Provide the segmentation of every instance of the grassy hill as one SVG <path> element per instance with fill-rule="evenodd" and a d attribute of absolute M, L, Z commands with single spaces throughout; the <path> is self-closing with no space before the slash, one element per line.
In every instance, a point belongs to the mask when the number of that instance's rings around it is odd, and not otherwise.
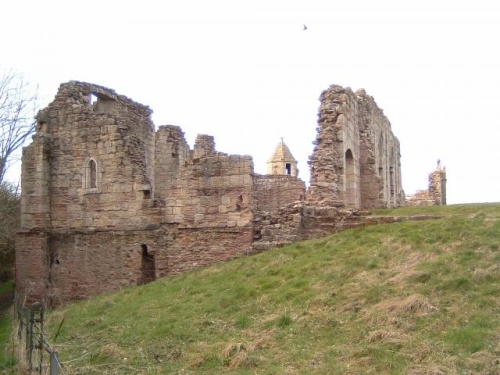
<path fill-rule="evenodd" d="M 500 204 L 485 204 L 376 211 L 382 215 L 443 215 L 443 219 L 405 222 L 350 230 L 317 240 L 299 243 L 255 256 L 237 260 L 63 307 L 49 314 L 47 330 L 51 344 L 58 348 L 67 374 L 390 374 L 500 374 Z"/>

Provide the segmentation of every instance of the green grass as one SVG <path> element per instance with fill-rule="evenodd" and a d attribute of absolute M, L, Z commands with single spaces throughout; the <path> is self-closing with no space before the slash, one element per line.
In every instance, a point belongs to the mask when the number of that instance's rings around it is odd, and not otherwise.
<path fill-rule="evenodd" d="M 15 360 L 12 355 L 11 351 L 12 347 L 11 339 L 13 321 L 7 309 L 3 310 L 3 312 L 0 308 L 0 374 L 9 369 L 12 369 L 15 364 Z M 6 282 L 0 283 L 0 294 L 3 295 L 12 291 L 13 287 L 13 281 Z"/>
<path fill-rule="evenodd" d="M 65 306 L 50 313 L 47 326 L 51 344 L 59 349 L 60 357 L 70 374 L 352 374 L 452 373 L 489 374 L 499 373 L 500 341 L 500 204 L 482 204 L 440 207 L 410 208 L 376 211 L 384 215 L 440 215 L 441 219 L 402 222 L 346 231 L 321 239 L 303 242 L 148 284 Z"/>

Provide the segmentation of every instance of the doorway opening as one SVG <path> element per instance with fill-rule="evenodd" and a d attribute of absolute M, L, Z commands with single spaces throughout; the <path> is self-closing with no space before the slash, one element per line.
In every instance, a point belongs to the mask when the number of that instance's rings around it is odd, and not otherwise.
<path fill-rule="evenodd" d="M 156 277 L 155 266 L 155 260 L 154 255 L 148 252 L 148 248 L 146 244 L 142 244 L 141 247 L 142 258 L 141 271 L 142 271 L 141 284 L 146 284 L 155 281 Z"/>

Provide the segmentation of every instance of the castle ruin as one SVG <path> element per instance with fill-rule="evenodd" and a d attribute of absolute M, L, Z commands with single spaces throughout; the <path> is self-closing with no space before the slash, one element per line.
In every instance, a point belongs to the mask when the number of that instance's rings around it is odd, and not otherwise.
<path fill-rule="evenodd" d="M 334 85 L 322 93 L 314 151 L 310 158 L 311 179 L 309 189 L 298 176 L 297 163 L 282 139 L 268 163 L 268 175 L 254 174 L 252 157 L 242 155 L 229 155 L 216 150 L 213 136 L 199 134 L 191 150 L 179 126 L 165 125 L 155 129 L 149 108 L 111 90 L 94 84 L 72 81 L 61 85 L 55 98 L 37 117 L 37 129 L 31 144 L 23 149 L 22 164 L 21 228 L 16 241 L 16 289 L 29 300 L 55 305 L 138 284 L 238 257 L 256 253 L 272 247 L 321 236 L 355 225 L 364 209 L 404 205 L 401 177 L 399 142 L 393 134 L 388 120 L 372 98 L 362 90 L 356 92 Z"/>
<path fill-rule="evenodd" d="M 423 206 L 446 205 L 446 168 L 441 166 L 440 160 L 438 160 L 436 170 L 429 174 L 428 179 L 428 190 L 419 190 L 415 193 L 406 197 L 406 205 L 411 206 Z"/>

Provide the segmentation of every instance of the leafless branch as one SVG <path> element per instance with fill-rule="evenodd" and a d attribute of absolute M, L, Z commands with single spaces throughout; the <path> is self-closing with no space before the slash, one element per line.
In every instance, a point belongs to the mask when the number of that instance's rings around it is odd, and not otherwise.
<path fill-rule="evenodd" d="M 25 142 L 28 137 L 35 132 L 35 116 L 37 108 L 38 97 L 37 95 L 38 89 L 32 87 L 32 85 L 25 81 L 22 75 L 13 71 L 9 71 L 0 75 L 0 183 L 3 182 L 5 174 L 11 163 L 13 155 Z"/>

